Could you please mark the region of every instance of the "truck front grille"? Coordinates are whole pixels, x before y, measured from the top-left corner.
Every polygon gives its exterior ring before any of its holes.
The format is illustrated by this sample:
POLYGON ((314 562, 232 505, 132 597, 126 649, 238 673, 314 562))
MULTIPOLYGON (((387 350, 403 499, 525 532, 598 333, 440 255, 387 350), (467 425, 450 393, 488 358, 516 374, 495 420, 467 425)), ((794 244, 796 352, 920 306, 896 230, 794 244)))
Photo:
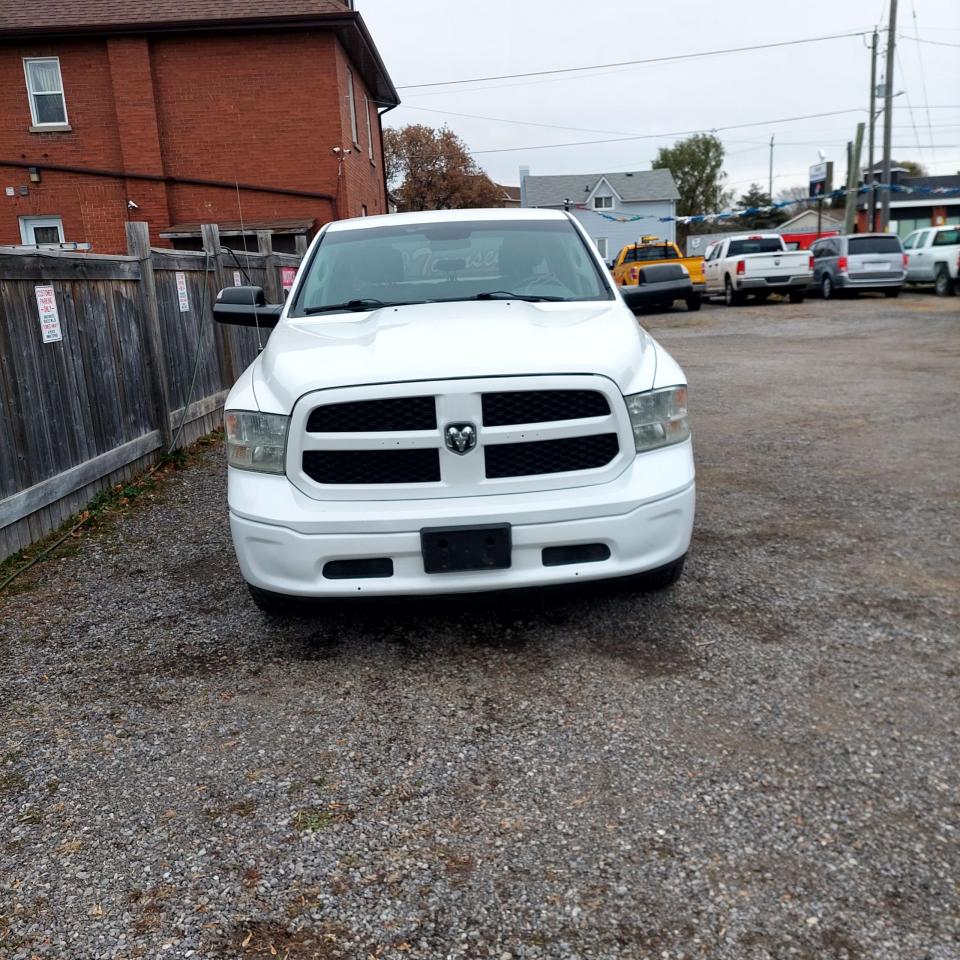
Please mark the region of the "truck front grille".
POLYGON ((535 391, 518 391, 485 393, 482 397, 483 426, 500 426, 574 420, 608 415, 611 411, 606 397, 601 392, 590 390, 539 390, 535 391))
POLYGON ((570 373, 492 377, 479 376, 325 388, 305 395, 294 407, 288 437, 287 476, 302 493, 322 501, 390 501, 506 495, 605 484, 619 475, 632 459, 634 444, 626 407, 616 385, 604 376, 570 373), (467 436, 476 441, 472 447, 457 449, 456 439, 467 436))
POLYGON ((303 452, 303 472, 318 484, 333 485, 410 484, 440 482, 439 449, 401 449, 397 450, 308 450, 303 452))
POLYGON ((431 396, 413 396, 408 397, 385 398, 328 404, 314 408, 308 418, 306 428, 308 433, 342 433, 395 432, 433 430, 437 427, 435 398, 431 396))
POLYGON ((550 440, 490 445, 485 448, 485 474, 488 479, 542 475, 599 468, 605 466, 616 457, 619 451, 619 444, 616 432, 550 440))

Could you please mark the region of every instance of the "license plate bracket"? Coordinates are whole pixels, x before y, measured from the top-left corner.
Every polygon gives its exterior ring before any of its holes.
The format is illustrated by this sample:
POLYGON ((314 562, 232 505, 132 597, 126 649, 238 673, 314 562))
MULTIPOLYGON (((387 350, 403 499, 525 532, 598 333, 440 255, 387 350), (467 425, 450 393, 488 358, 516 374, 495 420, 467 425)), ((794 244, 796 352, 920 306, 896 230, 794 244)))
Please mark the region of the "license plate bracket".
POLYGON ((492 525, 476 525, 447 528, 439 527, 421 529, 421 548, 425 572, 429 574, 480 571, 511 568, 512 548, 511 525, 505 523, 492 525))

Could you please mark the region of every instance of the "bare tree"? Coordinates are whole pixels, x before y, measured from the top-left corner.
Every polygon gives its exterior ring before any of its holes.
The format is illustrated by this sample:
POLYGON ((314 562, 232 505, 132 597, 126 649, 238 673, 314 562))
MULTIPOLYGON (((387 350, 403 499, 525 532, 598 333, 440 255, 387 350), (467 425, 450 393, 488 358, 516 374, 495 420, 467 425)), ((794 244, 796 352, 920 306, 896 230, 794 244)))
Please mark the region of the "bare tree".
POLYGON ((809 193, 808 186, 796 185, 794 186, 786 187, 779 190, 776 196, 776 201, 794 201, 790 207, 784 208, 790 217, 809 209, 815 209, 816 203, 808 199, 809 193))

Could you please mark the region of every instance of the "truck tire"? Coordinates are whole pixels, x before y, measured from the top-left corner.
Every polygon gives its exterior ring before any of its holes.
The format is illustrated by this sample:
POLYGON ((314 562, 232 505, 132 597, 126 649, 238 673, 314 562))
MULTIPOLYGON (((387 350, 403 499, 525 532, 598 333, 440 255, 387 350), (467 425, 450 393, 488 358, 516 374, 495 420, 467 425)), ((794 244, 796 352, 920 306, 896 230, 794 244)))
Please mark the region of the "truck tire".
POLYGON ((822 298, 825 300, 831 299, 835 293, 833 283, 829 275, 825 273, 822 278, 820 286, 822 298))
POLYGON ((937 296, 945 297, 953 295, 955 291, 953 281, 951 280, 947 266, 941 264, 936 271, 935 280, 935 292, 937 296))
POLYGON ((686 299, 687 310, 691 312, 699 311, 701 309, 702 297, 700 293, 695 293, 686 299))
POLYGON ((744 295, 740 292, 734 289, 731 279, 727 275, 724 282, 724 298, 725 304, 729 307, 741 305, 744 301, 744 295))
POLYGON ((803 303, 805 296, 804 292, 799 290, 794 291, 790 291, 788 295, 791 304, 798 304, 803 303))

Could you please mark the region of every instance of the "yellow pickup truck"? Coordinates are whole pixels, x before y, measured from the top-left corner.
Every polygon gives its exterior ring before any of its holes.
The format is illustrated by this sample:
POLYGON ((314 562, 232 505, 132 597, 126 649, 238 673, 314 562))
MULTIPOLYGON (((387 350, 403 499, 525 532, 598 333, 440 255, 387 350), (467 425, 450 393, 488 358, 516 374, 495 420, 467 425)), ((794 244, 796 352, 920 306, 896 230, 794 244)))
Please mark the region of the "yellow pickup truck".
POLYGON ((676 244, 662 240, 654 236, 643 236, 638 243, 627 245, 621 249, 611 269, 616 283, 621 286, 638 284, 640 270, 647 266, 666 263, 679 264, 685 267, 694 286, 694 292, 702 295, 705 285, 702 257, 682 257, 679 249, 676 244))

